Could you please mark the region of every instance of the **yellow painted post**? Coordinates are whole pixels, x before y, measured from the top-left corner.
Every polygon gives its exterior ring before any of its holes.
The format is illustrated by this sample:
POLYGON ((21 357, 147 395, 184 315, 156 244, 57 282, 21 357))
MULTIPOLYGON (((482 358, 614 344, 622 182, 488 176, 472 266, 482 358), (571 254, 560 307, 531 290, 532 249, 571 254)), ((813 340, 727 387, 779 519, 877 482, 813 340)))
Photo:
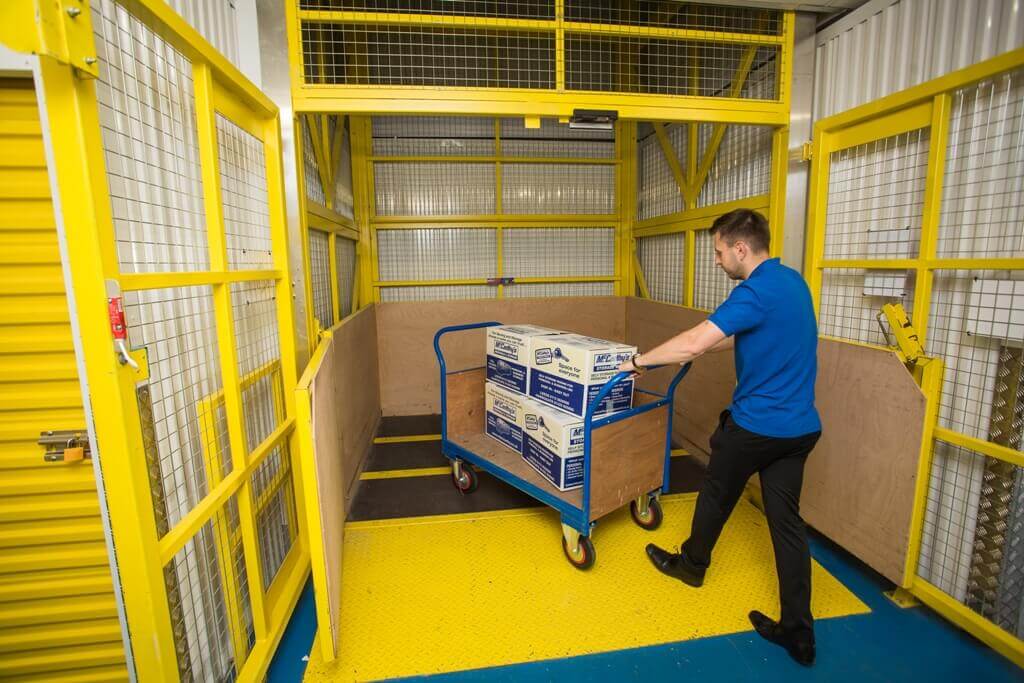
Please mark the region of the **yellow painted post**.
POLYGON ((297 174, 300 230, 300 241, 302 249, 303 279, 302 285, 305 291, 306 311, 306 327, 309 353, 312 353, 318 343, 312 293, 311 257, 309 241, 309 220, 308 213, 309 202, 306 195, 304 151, 305 142, 304 137, 301 133, 304 117, 300 115, 295 115, 293 121, 294 130, 300 131, 295 137, 295 158, 297 174))
POLYGON ((688 307, 694 307, 695 295, 695 280, 696 250, 696 233, 693 229, 686 232, 685 261, 684 277, 685 281, 684 301, 684 305, 688 307))
MULTIPOLYGON (((687 147, 686 185, 690 188, 694 188, 696 184, 696 177, 698 165, 699 129, 699 123, 690 121, 687 125, 687 134, 688 138, 687 147)), ((690 200, 684 208, 688 210, 696 208, 699 192, 690 190, 690 200)))
MULTIPOLYGON (((214 97, 213 75, 209 66, 202 63, 194 63, 193 76, 198 142, 203 184, 204 209, 206 221, 211 271, 229 271, 221 191, 214 97)), ((244 468, 248 461, 248 449, 236 348, 230 284, 223 282, 213 285, 214 308, 218 334, 218 353, 221 370, 227 428, 234 468, 244 468)), ((255 530, 250 480, 242 482, 237 499, 254 628, 257 639, 265 638, 268 630, 259 554, 259 545, 255 530)))
MULTIPOLYGON (((502 164, 501 117, 494 117, 494 151, 496 156, 494 177, 495 181, 495 213, 499 215, 503 214, 502 164)), ((503 278, 503 227, 499 224, 496 228, 496 277, 503 278)), ((504 285, 500 284, 497 287, 497 295, 499 299, 504 298, 504 285)))
POLYGON ((336 325, 341 319, 341 306, 338 282, 336 250, 336 242, 338 238, 336 232, 332 232, 328 234, 329 242, 329 248, 328 252, 329 262, 329 272, 333 318, 336 325))
POLYGON ((828 197, 828 184, 830 161, 829 141, 831 136, 815 125, 812 146, 810 181, 808 196, 808 213, 806 223, 806 235, 805 278, 808 282, 816 315, 820 314, 820 302, 823 272, 820 265, 823 257, 828 197))
POLYGON ((380 290, 374 283, 378 280, 376 250, 376 228, 372 225, 375 214, 375 202, 373 192, 373 163, 370 159, 372 151, 372 132, 370 116, 353 116, 350 120, 353 174, 353 187, 356 221, 360 236, 357 253, 361 267, 359 271, 362 291, 360 298, 363 303, 380 302, 380 290))
POLYGON ((781 257, 783 250, 787 178, 788 174, 788 150, 789 130, 788 125, 775 129, 772 136, 770 199, 768 220, 770 229, 771 241, 770 253, 772 257, 781 257))
POLYGON ((924 425, 918 463, 907 551, 901 587, 907 588, 912 585, 920 555, 920 549, 931 471, 932 457, 934 446, 934 431, 936 426, 943 378, 943 361, 938 358, 929 358, 917 363, 920 369, 918 383, 926 398, 924 425))
POLYGON ((560 92, 566 90, 565 57, 565 49, 564 10, 565 0, 555 0, 555 66, 556 70, 555 75, 555 89, 560 92))
POLYGON ((72 68, 46 56, 39 56, 40 109, 49 133, 48 156, 62 242, 62 259, 69 277, 67 285, 75 317, 78 354, 84 366, 94 433, 103 437, 98 453, 105 489, 116 493, 105 498, 117 557, 117 570, 132 647, 131 654, 136 672, 144 672, 153 680, 177 681, 178 667, 162 565, 160 559, 148 472, 138 464, 146 461, 135 394, 135 372, 117 361, 109 324, 105 278, 116 278, 118 267, 94 81, 77 78, 72 68))
POLYGON ((636 289, 633 255, 635 249, 634 226, 636 220, 638 195, 637 180, 637 127, 635 121, 618 121, 616 127, 616 158, 619 162, 616 168, 616 205, 618 209, 618 219, 616 233, 616 280, 615 293, 622 296, 634 296, 636 289))
POLYGON ((934 272, 927 261, 936 257, 937 245, 941 214, 941 202, 949 137, 951 96, 948 92, 936 96, 933 102, 928 160, 923 208, 921 234, 915 285, 912 319, 914 326, 918 332, 920 343, 925 346, 927 337, 934 272))

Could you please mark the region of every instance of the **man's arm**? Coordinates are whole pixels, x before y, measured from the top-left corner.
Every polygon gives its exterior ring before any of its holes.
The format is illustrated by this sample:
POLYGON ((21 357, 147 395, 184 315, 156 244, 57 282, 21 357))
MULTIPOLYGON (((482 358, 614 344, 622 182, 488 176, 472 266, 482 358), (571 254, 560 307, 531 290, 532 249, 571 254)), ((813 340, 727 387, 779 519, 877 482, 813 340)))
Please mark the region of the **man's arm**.
POLYGON ((730 336, 723 339, 711 348, 707 350, 707 353, 713 353, 733 349, 735 338, 734 336, 730 336))
MULTIPOLYGON (((722 350, 715 348, 720 344, 729 343, 721 349, 731 347, 731 342, 717 326, 709 321, 704 321, 696 326, 672 338, 651 350, 640 355, 635 359, 640 366, 649 366, 688 362, 711 350, 722 350)), ((620 371, 630 372, 637 369, 631 361, 627 361, 620 366, 620 371)))

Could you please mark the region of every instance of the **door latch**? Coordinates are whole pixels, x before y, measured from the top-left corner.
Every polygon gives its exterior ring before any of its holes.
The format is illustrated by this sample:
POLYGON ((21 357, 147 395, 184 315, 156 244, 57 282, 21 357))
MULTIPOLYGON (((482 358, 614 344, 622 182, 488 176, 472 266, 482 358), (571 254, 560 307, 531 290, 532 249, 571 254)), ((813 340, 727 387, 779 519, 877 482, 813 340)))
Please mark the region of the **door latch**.
POLYGON ((38 444, 46 448, 43 458, 45 462, 72 462, 91 458, 90 445, 87 432, 83 430, 55 430, 51 431, 41 432, 38 444))

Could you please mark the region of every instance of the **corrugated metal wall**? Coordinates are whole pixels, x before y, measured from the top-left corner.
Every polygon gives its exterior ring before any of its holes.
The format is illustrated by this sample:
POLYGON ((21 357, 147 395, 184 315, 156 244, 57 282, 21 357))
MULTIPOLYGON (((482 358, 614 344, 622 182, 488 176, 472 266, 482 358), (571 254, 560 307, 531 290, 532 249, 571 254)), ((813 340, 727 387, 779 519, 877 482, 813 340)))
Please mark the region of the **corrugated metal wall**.
POLYGON ((813 115, 816 120, 835 114, 1000 54, 1024 44, 1024 5, 1018 0, 884 0, 871 2, 820 34, 816 55, 815 93, 813 115))
POLYGON ((89 459, 75 463, 43 463, 44 449, 36 443, 41 431, 86 428, 83 412, 35 92, 29 79, 0 81, 0 234, 0 677, 28 680, 124 680, 127 674, 93 471, 89 459))
POLYGON ((223 54, 237 67, 241 69, 236 4, 233 0, 165 0, 174 9, 209 42, 223 54))

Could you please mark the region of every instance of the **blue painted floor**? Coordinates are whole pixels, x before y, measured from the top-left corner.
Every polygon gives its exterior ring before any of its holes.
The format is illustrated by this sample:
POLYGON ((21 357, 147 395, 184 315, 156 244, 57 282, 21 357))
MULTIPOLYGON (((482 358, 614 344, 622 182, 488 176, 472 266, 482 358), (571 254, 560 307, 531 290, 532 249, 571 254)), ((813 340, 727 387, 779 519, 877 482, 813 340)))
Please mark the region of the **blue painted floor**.
MULTIPOLYGON (((434 676, 429 680, 462 683, 473 681, 639 681, 688 679, 722 681, 885 681, 967 681, 971 682, 1024 681, 1024 673, 1002 657, 924 607, 900 609, 883 596, 887 581, 826 540, 812 535, 812 555, 872 609, 871 613, 816 622, 818 662, 808 670, 794 663, 783 650, 760 639, 753 632, 615 652, 434 676)), ((307 584, 267 675, 271 683, 300 681, 316 627, 311 586, 307 584)))

